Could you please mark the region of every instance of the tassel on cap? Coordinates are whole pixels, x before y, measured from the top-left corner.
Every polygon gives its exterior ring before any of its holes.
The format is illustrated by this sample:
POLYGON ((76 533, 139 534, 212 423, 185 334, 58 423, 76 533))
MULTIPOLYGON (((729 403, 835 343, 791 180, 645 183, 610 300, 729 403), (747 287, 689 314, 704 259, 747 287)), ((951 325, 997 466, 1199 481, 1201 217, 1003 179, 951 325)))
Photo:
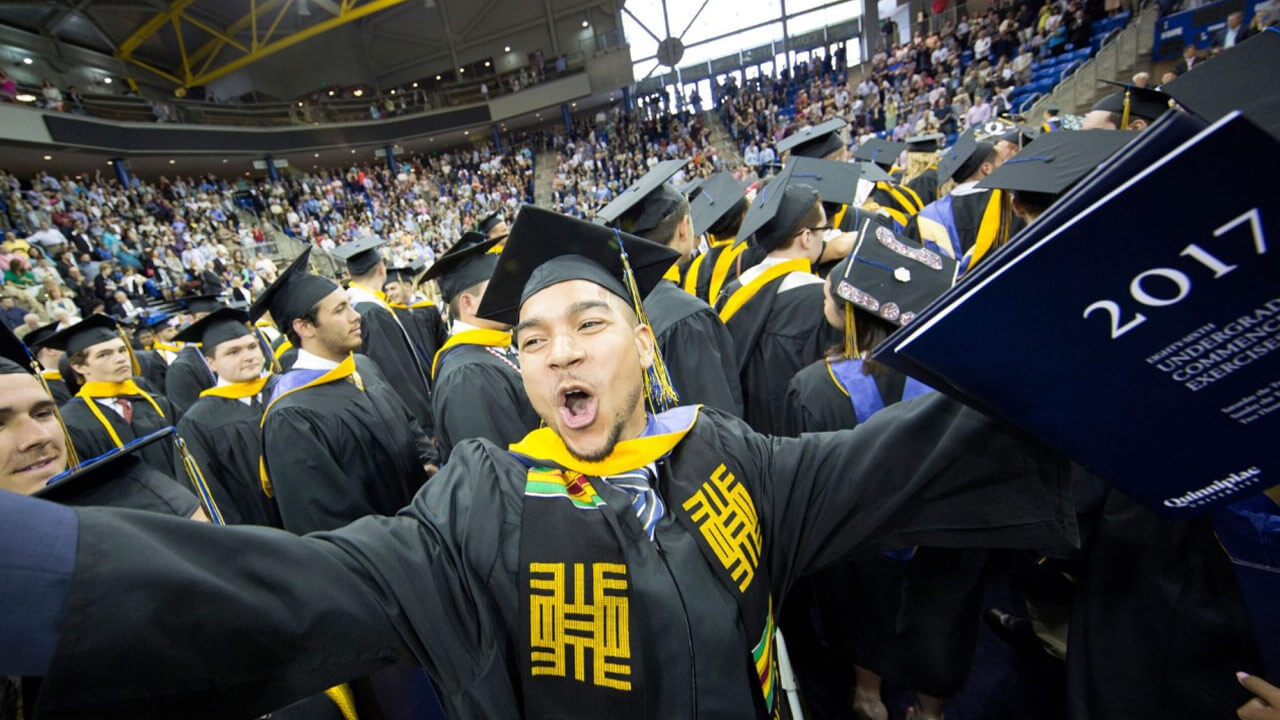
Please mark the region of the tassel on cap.
MULTIPOLYGON (((644 377, 644 387, 652 409, 657 414, 679 405, 679 397, 674 388, 660 350, 657 346, 655 337, 653 362, 644 377)), ((624 244, 615 228, 623 270, 623 280, 640 323, 652 329, 643 305, 642 298, 634 276, 624 244)))

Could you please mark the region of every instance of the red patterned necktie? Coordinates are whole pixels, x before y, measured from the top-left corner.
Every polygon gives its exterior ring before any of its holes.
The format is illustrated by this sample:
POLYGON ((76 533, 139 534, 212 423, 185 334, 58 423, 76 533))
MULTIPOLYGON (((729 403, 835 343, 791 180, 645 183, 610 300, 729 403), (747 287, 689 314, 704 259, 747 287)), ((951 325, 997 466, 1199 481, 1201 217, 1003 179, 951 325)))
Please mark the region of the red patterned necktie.
POLYGON ((126 424, 131 424, 133 417, 132 404, 127 398, 116 398, 114 401, 116 405, 120 408, 121 413, 126 424))

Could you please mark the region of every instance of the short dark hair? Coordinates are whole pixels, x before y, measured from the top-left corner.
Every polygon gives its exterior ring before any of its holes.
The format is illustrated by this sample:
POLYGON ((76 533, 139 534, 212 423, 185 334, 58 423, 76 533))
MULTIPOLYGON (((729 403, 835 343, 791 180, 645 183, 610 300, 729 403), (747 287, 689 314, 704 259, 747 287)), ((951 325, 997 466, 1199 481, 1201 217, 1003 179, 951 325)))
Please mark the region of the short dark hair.
POLYGON ((790 249, 795 243, 800 234, 806 229, 816 227, 821 223, 824 215, 824 211, 820 200, 815 199, 813 206, 809 209, 803 217, 800 223, 794 230, 774 251, 790 249))
MULTIPOLYGON (((319 301, 303 314, 294 319, 302 319, 313 325, 318 324, 319 306, 319 301)), ((293 327, 293 323, 291 320, 285 329, 285 334, 288 341, 296 348, 301 348, 301 343, 300 338, 293 327)), ((205 357, 210 357, 207 353, 205 357)))
POLYGON ((636 233, 639 237, 664 245, 669 245, 674 238, 679 226, 689 213, 689 202, 682 196, 671 212, 667 215, 653 228, 643 232, 636 233))

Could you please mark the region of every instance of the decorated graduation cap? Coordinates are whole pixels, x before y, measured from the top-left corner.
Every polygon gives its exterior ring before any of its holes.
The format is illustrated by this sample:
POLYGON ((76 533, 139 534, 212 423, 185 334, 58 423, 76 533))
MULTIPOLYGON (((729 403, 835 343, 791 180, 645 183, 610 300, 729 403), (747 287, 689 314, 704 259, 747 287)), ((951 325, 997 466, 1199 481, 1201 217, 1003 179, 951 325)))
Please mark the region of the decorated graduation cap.
POLYGON ((402 266, 388 269, 387 282, 397 282, 413 284, 416 278, 423 273, 425 266, 425 261, 418 259, 406 266, 402 266))
MULTIPOLYGON (((659 244, 607 227, 526 204, 519 212, 477 315, 507 325, 518 324, 520 307, 533 295, 549 287, 572 280, 587 280, 626 300, 642 323, 649 325, 642 300, 661 280, 663 275, 679 257, 678 252, 659 244)), ((644 379, 646 393, 654 411, 664 410, 679 403, 659 351, 655 348, 654 361, 644 379)))
POLYGON ((1092 110, 1110 112, 1122 116, 1118 129, 1127 129, 1130 119, 1135 116, 1152 122, 1170 108, 1170 96, 1160 91, 1108 80, 1099 79, 1100 82, 1122 88, 1122 90, 1103 97, 1093 106, 1092 110))
POLYGON ((241 310, 224 307, 197 321, 179 333, 175 339, 189 343, 200 343, 206 350, 211 351, 223 342, 254 334, 249 325, 249 314, 241 310))
POLYGON ((1196 64, 1194 72, 1185 73, 1161 88, 1178 103, 1207 121, 1214 122, 1234 110, 1239 110, 1251 121, 1280 138, 1280 55, 1280 32, 1269 28, 1207 62, 1196 64))
POLYGON ((1112 155, 1138 134, 1133 131, 1100 132, 1092 131, 1046 133, 1032 142, 976 185, 981 188, 1052 194, 1061 194, 1112 155))
POLYGON ((805 157, 793 157, 787 163, 791 168, 790 181, 810 186, 818 191, 823 202, 846 204, 854 204, 860 179, 866 179, 874 182, 882 179, 890 179, 886 172, 871 163, 844 163, 805 157))
POLYGON ((307 269, 311 250, 310 245, 277 277, 276 281, 266 288, 253 303, 248 311, 250 319, 255 321, 269 311, 278 329, 282 332, 291 327, 293 320, 306 314, 318 303, 334 291, 341 289, 333 280, 309 273, 307 269))
POLYGON ((788 151, 794 156, 821 158, 844 147, 845 143, 839 132, 848 124, 842 118, 835 118, 816 125, 804 128, 778 142, 776 148, 778 154, 788 151))
POLYGON ((216 310, 222 306, 219 295, 200 295, 175 298, 176 302, 187 311, 191 313, 210 313, 216 310))
POLYGON ((90 347, 113 340, 122 339, 117 321, 112 317, 101 314, 95 314, 75 324, 49 335, 39 344, 43 347, 47 347, 64 351, 69 356, 74 355, 90 347))
POLYGON ((740 228, 738 237, 744 239, 750 238, 767 252, 772 252, 798 231, 803 220, 813 206, 820 201, 819 193, 812 186, 792 182, 792 176, 796 166, 789 163, 782 172, 760 190, 749 208, 740 228))
POLYGON ((379 238, 373 237, 367 237, 348 243, 336 246, 331 252, 335 256, 345 261, 349 272, 354 276, 364 275, 372 270, 383 260, 378 250, 385 242, 379 238))
POLYGON ((477 225, 478 231, 488 236, 497 228, 506 222, 504 214, 500 210, 489 214, 479 221, 477 225))
POLYGON ((855 160, 875 163, 885 169, 891 168, 896 162, 899 155, 906 147, 905 143, 892 142, 883 138, 873 137, 860 144, 855 150, 853 156, 855 160))
POLYGON ((829 294, 845 309, 845 350, 848 357, 857 357, 854 309, 860 309, 895 326, 906 325, 934 300, 954 284, 959 269, 956 261, 926 248, 878 223, 867 221, 862 224, 851 253, 829 272, 829 294))
POLYGON ((719 173, 704 180, 690 198, 690 212, 694 235, 703 235, 726 219, 733 220, 741 217, 747 208, 745 195, 748 184, 738 180, 729 173, 719 173))
POLYGON ((436 280, 440 289, 441 295, 445 302, 451 302, 458 294, 490 278, 497 266, 498 256, 488 252, 506 238, 489 238, 481 232, 467 232, 447 251, 439 257, 423 276, 423 280, 436 280))
POLYGON ((970 129, 961 134, 953 145, 944 152, 938 163, 937 172, 939 183, 943 182, 955 176, 957 182, 962 182, 968 177, 972 175, 994 150, 994 145, 985 141, 978 141, 976 130, 970 129))
POLYGON ((945 142, 945 136, 939 133, 929 133, 906 138, 906 152, 927 153, 935 152, 942 147, 945 142))
POLYGON ((633 234, 645 233, 655 228, 686 200, 668 181, 687 164, 687 160, 678 159, 660 162, 603 208, 597 212, 597 217, 602 219, 609 225, 633 234))

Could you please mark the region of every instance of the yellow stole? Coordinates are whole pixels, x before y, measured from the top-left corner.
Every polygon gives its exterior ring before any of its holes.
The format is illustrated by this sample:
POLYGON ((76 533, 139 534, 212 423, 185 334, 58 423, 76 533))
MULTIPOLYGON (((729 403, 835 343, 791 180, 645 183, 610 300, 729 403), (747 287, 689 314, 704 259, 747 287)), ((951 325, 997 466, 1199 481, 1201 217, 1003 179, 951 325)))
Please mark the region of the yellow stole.
POLYGON ((721 320, 727 323, 759 290, 775 280, 791 272, 798 272, 811 273, 811 262, 806 258, 794 258, 768 268, 750 282, 742 286, 730 296, 719 312, 721 320))
POLYGON ((41 370, 41 377, 47 381, 62 381, 63 377, 58 370, 41 370))
POLYGON ((118 434, 104 415, 95 399, 100 398, 113 398, 125 396, 139 396, 146 400, 161 418, 165 418, 164 413, 150 395, 137 386, 134 380, 131 379, 117 383, 93 381, 84 383, 78 392, 76 396, 82 398, 87 406, 107 432, 118 449, 125 445, 118 434))
POLYGON ((1007 229, 1010 221, 1005 212, 1006 201, 1002 190, 993 189, 984 211, 974 245, 969 254, 971 259, 966 270, 975 266, 985 254, 1003 245, 1007 238, 1007 229))
POLYGON ((429 300, 422 300, 410 304, 396 303, 392 303, 388 302, 388 305, 393 308, 409 310, 414 309, 428 308, 435 307, 435 303, 429 300))
POLYGON ((618 442, 608 457, 599 461, 586 461, 573 456, 564 443, 563 439, 550 428, 544 427, 530 432, 521 440, 509 446, 510 451, 538 460, 548 461, 559 467, 593 477, 615 475, 643 467, 667 454, 684 438, 696 421, 698 412, 690 413, 689 423, 686 427, 669 433, 646 436, 618 442))
POLYGON ((748 242, 738 242, 731 238, 729 242, 737 243, 722 251, 718 257, 712 271, 708 292, 707 303, 714 305, 718 299, 731 269, 748 246, 748 242))
POLYGON ((448 339, 441 347, 434 356, 431 370, 432 378, 435 378, 441 359, 448 350, 461 345, 475 345, 493 347, 509 347, 512 343, 512 332, 483 328, 478 328, 453 334, 448 339))
POLYGON ((240 399, 254 396, 260 393, 272 375, 268 374, 256 380, 229 384, 208 388, 200 392, 199 397, 220 397, 230 399, 240 399))

